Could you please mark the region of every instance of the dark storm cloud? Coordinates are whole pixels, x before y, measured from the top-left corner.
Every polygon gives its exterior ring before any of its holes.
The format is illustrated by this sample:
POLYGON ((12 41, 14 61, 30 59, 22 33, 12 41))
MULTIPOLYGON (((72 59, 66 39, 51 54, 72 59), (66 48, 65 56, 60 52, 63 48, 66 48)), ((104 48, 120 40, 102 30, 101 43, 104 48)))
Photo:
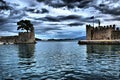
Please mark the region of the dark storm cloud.
POLYGON ((17 31, 17 27, 16 24, 11 24, 13 23, 5 22, 7 23, 3 23, 0 27, 1 32, 2 31, 6 31, 11 32, 17 31))
POLYGON ((84 7, 88 6, 88 4, 92 1, 94 0, 63 0, 66 5, 70 8, 74 8, 74 6, 76 6, 80 8, 84 8, 84 7))
POLYGON ((4 0, 0 0, 0 10, 5 10, 12 9, 12 7, 8 6, 8 5, 4 0))
POLYGON ((68 26, 81 26, 85 23, 75 22, 73 23, 68 24, 68 26))
POLYGON ((39 2, 44 2, 49 5, 55 7, 62 7, 67 6, 69 8, 74 8, 75 6, 79 6, 77 7, 81 8, 85 7, 92 1, 94 0, 55 0, 57 1, 53 0, 36 0, 39 2), (54 2, 53 3, 53 1, 54 1, 54 2))
POLYGON ((110 20, 115 20, 120 21, 120 17, 115 17, 112 19, 110 20))
POLYGON ((78 6, 79 8, 88 7, 88 4, 94 0, 82 0, 78 6))
POLYGON ((102 13, 107 14, 116 15, 120 15, 120 7, 110 9, 107 5, 99 6, 101 5, 97 6, 94 6, 96 9, 101 11, 102 13))
POLYGON ((82 16, 74 15, 70 15, 66 16, 56 16, 58 17, 51 16, 47 16, 43 18, 37 18, 36 20, 51 21, 57 22, 61 21, 70 20, 81 20, 82 18, 82 16))
POLYGON ((49 27, 45 27, 41 28, 43 27, 39 28, 35 28, 36 30, 35 29, 36 33, 45 33, 49 31, 50 31, 63 30, 59 27, 55 27, 55 24, 54 27, 50 27, 50 25, 47 26, 49 27))
POLYGON ((43 29, 44 32, 52 30, 62 30, 60 28, 56 27, 57 28, 52 27, 50 28, 48 27, 43 29))
POLYGON ((83 16, 73 15, 69 15, 67 16, 59 16, 57 17, 61 20, 70 20, 74 19, 78 20, 83 16))
POLYGON ((42 19, 46 21, 51 21, 58 22, 59 20, 59 18, 51 16, 47 16, 42 19))
POLYGON ((2 17, 0 17, 0 25, 1 25, 7 22, 7 20, 6 19, 2 19, 2 17))
MULTIPOLYGON (((74 21, 72 23, 70 22, 66 23, 68 27, 69 26, 81 26, 85 24, 86 23, 93 23, 93 19, 90 18, 92 17, 84 17, 77 15, 70 15, 66 16, 56 16, 58 17, 51 16, 47 16, 43 18, 36 18, 35 20, 49 21, 52 22, 57 22, 68 21, 66 20, 74 21)), ((97 23, 98 21, 98 19, 97 18, 101 16, 95 16, 94 19, 95 17, 94 22, 97 23)), ((48 24, 51 25, 55 25, 55 24, 48 24)), ((56 24, 56 26, 57 25, 59 24, 56 24)))
POLYGON ((25 10, 32 13, 41 13, 41 14, 45 13, 49 13, 49 11, 47 9, 43 8, 40 10, 32 8, 29 8, 25 10))
POLYGON ((120 21, 120 17, 113 17, 115 18, 107 19, 103 19, 106 21, 120 21))
MULTIPOLYGON (((66 16, 58 16, 58 17, 60 21, 69 20, 74 20, 76 22, 68 23, 69 26, 75 26, 84 25, 86 23, 93 23, 93 19, 90 18, 93 16, 87 17, 85 17, 77 15, 70 15, 66 16)), ((99 16, 94 16, 94 22, 97 23, 98 23, 98 18, 102 16, 97 15, 99 16)))
POLYGON ((35 20, 39 20, 48 21, 55 22, 59 22, 60 21, 59 18, 51 16, 45 16, 47 17, 39 18, 35 18, 35 20))

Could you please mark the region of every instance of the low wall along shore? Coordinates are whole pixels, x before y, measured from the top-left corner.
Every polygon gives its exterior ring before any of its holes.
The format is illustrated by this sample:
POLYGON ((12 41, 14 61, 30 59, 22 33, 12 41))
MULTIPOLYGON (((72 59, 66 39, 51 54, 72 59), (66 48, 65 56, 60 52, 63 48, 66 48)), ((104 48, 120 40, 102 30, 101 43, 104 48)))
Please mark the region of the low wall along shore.
POLYGON ((81 40, 77 43, 80 44, 111 44, 109 45, 114 44, 120 44, 120 40, 81 40))

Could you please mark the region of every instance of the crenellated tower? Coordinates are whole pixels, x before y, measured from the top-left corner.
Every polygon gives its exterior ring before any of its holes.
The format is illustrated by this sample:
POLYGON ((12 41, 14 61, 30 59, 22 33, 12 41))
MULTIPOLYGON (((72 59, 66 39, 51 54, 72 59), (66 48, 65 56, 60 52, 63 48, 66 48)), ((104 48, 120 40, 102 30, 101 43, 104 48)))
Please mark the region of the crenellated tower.
POLYGON ((88 40, 92 40, 93 34, 93 27, 90 25, 86 25, 86 39, 88 40))

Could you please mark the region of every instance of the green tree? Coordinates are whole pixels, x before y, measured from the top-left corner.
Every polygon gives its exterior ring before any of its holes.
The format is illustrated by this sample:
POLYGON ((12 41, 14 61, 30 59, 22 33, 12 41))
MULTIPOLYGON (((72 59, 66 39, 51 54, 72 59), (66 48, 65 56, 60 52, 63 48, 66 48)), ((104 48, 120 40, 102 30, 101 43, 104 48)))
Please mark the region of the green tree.
POLYGON ((33 24, 29 21, 31 20, 22 20, 18 22, 17 23, 18 27, 17 30, 21 29, 22 30, 26 30, 27 32, 32 31, 33 27, 33 24))

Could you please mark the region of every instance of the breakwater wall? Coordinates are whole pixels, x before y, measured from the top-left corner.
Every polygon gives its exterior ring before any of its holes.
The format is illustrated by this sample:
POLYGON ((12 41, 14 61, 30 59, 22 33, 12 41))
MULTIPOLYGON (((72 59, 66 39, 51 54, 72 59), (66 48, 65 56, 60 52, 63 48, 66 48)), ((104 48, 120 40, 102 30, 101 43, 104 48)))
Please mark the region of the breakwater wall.
POLYGON ((120 44, 120 40, 81 40, 77 43, 80 44, 98 44, 105 45, 103 44, 112 45, 119 45, 120 44))

